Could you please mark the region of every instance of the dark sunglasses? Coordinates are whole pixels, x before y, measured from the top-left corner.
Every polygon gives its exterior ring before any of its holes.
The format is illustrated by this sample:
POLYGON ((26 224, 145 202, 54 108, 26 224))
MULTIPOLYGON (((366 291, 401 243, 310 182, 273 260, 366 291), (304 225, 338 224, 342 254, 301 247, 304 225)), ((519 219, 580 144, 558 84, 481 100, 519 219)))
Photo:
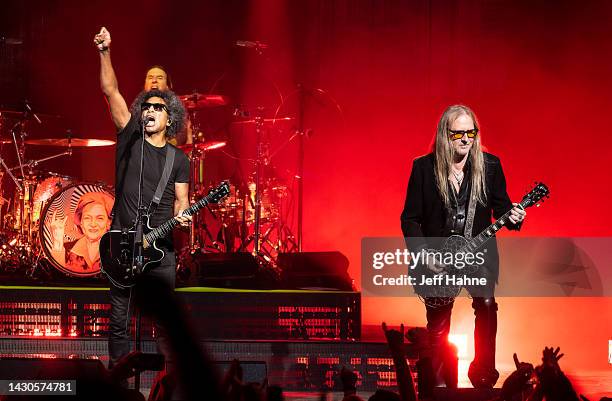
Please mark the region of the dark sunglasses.
POLYGON ((468 138, 472 138, 476 137, 477 133, 479 132, 478 128, 473 128, 475 129, 467 130, 449 130, 449 137, 451 140, 455 140, 463 138, 463 136, 467 134, 468 138))
POLYGON ((141 111, 149 110, 151 106, 157 112, 162 112, 160 111, 164 110, 168 113, 168 109, 165 104, 159 103, 153 103, 145 102, 141 104, 141 111))

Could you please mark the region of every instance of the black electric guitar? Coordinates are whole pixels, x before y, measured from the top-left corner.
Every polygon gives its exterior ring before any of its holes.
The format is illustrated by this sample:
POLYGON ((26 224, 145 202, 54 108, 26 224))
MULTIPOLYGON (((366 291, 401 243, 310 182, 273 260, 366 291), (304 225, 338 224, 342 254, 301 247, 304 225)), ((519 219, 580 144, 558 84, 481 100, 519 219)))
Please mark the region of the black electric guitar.
MULTIPOLYGON (((443 271, 437 273, 433 271, 424 263, 419 263, 411 274, 417 282, 413 286, 416 293, 426 300, 430 297, 436 297, 434 306, 441 306, 445 303, 451 303, 460 292, 464 285, 456 284, 459 280, 450 280, 450 285, 445 277, 468 277, 480 276, 476 273, 482 272, 480 266, 475 262, 465 263, 465 255, 475 255, 479 249, 503 227, 510 222, 511 211, 509 211, 475 237, 468 239, 459 235, 454 235, 446 238, 438 249, 428 249, 423 252, 432 255, 436 253, 443 255, 454 255, 450 258, 457 261, 456 255, 463 254, 461 263, 446 264, 442 267, 443 271), (422 285, 424 280, 426 284, 422 285)), ((536 183, 535 187, 521 199, 519 207, 525 209, 534 205, 539 206, 539 202, 545 197, 549 197, 549 189, 544 183, 536 183)))
MULTIPOLYGON (((102 236, 99 247, 101 266, 101 270, 115 286, 122 288, 128 288, 134 286, 136 277, 157 262, 161 261, 165 254, 156 244, 157 240, 166 236, 173 228, 179 224, 175 218, 170 219, 156 228, 150 226, 149 216, 145 216, 143 232, 143 259, 140 270, 137 268, 134 258, 135 229, 115 230, 110 230, 102 236)), ((230 193, 229 182, 223 182, 217 187, 213 189, 203 198, 196 202, 182 213, 186 216, 192 216, 205 206, 212 203, 217 203, 230 193)))

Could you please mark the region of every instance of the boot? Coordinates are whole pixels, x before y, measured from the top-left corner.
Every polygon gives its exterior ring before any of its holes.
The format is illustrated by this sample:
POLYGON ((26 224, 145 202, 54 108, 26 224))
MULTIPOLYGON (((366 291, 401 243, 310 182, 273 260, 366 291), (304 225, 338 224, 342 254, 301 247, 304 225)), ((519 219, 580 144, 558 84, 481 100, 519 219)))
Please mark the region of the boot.
POLYGON ((470 365, 468 376, 472 384, 476 388, 493 388, 499 377, 499 373, 495 368, 495 361, 497 321, 497 305, 494 297, 487 298, 475 297, 472 304, 475 315, 475 323, 474 338, 475 356, 473 361, 470 365))

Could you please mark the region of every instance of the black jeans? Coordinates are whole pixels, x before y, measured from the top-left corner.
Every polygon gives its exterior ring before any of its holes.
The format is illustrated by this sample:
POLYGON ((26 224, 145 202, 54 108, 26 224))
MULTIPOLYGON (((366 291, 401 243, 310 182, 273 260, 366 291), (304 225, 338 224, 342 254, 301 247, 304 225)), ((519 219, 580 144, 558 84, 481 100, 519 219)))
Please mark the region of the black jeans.
MULTIPOLYGON (((130 352, 130 320, 133 312, 134 290, 116 287, 110 282, 110 295, 111 307, 109 327, 108 349, 109 351, 109 370, 124 356, 130 352)), ((166 254, 158 266, 154 266, 146 270, 143 274, 158 279, 163 282, 171 288, 175 288, 175 270, 176 262, 174 252, 166 252, 166 254)), ((166 357, 166 364, 170 363, 170 355, 167 336, 164 328, 155 322, 155 326, 158 351, 166 357)))
MULTIPOLYGON (((472 304, 475 316, 474 344, 475 350, 475 356, 470 366, 468 375, 474 387, 493 387, 499 377, 499 373, 495 368, 496 336, 497 326, 497 305, 494 297, 474 297, 472 304)), ((432 307, 426 304, 427 322, 429 341, 432 351, 432 366, 433 374, 437 376, 437 382, 446 381, 447 386, 452 385, 447 379, 441 380, 444 376, 444 370, 451 367, 444 367, 444 352, 446 348, 448 335, 450 330, 451 317, 453 302, 441 307, 432 307)))

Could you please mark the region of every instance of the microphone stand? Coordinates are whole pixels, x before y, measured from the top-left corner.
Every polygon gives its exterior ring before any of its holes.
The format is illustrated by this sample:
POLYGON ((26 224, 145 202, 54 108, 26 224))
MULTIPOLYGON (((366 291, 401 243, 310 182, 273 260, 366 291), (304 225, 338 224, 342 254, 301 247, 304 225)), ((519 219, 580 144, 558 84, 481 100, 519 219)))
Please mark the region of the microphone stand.
POLYGON ((298 166, 296 175, 298 178, 298 194, 297 241, 298 252, 302 252, 303 246, 303 194, 304 164, 305 153, 304 148, 304 138, 305 134, 304 127, 304 104, 305 100, 304 98, 305 94, 303 84, 298 84, 298 104, 299 106, 297 124, 297 132, 299 136, 298 149, 298 166))
MULTIPOLYGON (((135 232, 134 237, 134 243, 132 269, 136 274, 141 274, 144 263, 143 233, 144 219, 146 210, 142 200, 143 184, 144 158, 145 127, 147 119, 145 118, 141 123, 141 133, 142 137, 139 179, 139 193, 135 232)), ((141 312, 139 307, 135 305, 135 315, 136 319, 135 336, 135 351, 141 351, 141 312)), ((137 370, 135 376, 135 390, 140 392, 140 371, 137 370)))

